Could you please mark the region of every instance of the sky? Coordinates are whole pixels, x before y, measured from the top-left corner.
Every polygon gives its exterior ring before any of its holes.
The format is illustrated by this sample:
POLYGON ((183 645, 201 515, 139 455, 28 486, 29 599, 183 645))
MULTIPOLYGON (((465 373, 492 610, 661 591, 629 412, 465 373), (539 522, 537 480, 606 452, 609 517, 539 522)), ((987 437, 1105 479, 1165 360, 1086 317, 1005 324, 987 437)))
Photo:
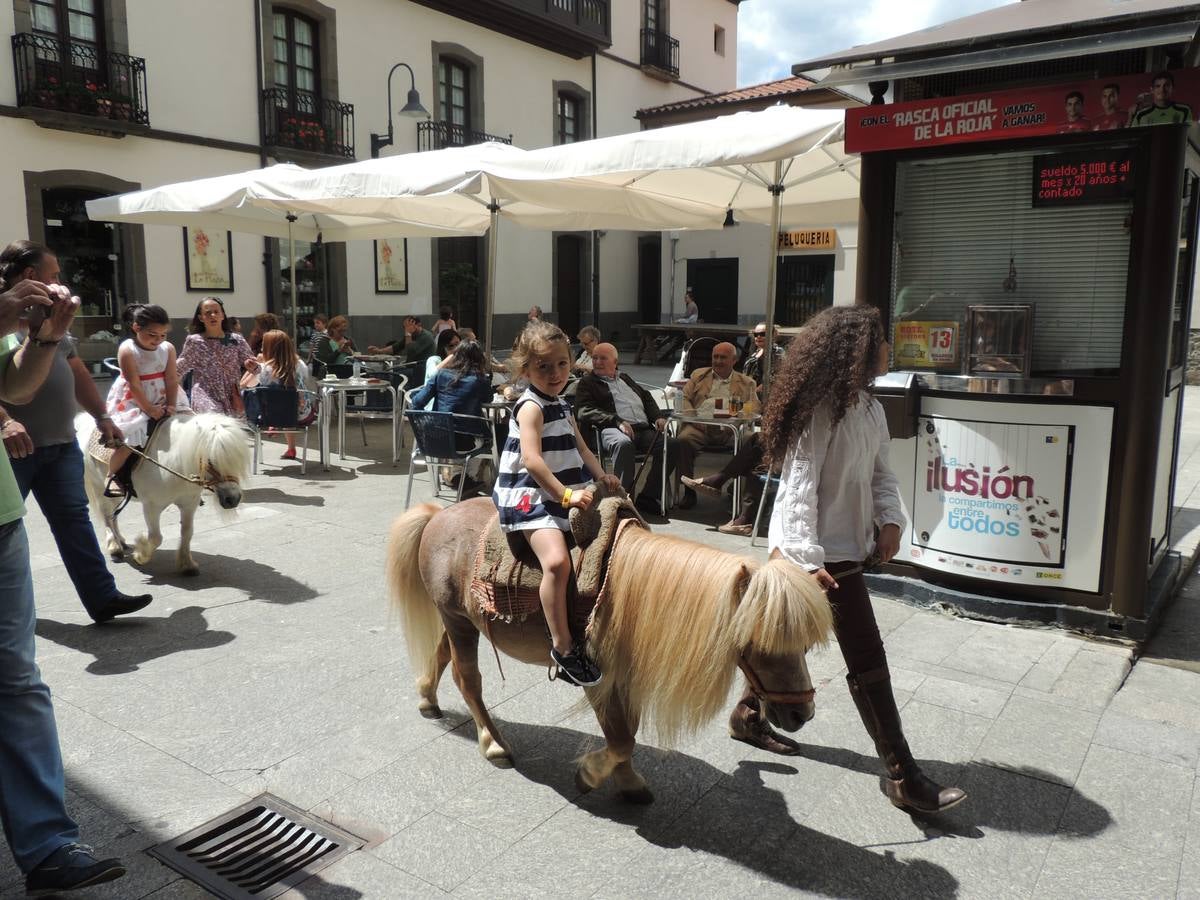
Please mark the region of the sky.
POLYGON ((904 34, 1006 4, 1015 0, 846 0, 828 2, 805 0, 749 0, 741 5, 738 17, 738 86, 744 86, 790 76, 792 64, 867 43, 904 34))

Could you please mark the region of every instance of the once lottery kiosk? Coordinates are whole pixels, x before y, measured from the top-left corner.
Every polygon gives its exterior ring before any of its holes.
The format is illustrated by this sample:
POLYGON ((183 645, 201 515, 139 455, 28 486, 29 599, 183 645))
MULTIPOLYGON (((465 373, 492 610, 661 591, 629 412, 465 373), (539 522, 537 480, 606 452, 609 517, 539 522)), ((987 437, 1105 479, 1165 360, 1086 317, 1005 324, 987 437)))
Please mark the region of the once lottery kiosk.
POLYGON ((880 307, 893 341, 893 371, 877 385, 893 434, 891 458, 911 521, 897 562, 873 578, 872 589, 920 600, 946 599, 978 615, 1054 622, 1133 638, 1144 634, 1155 609, 1173 585, 1181 560, 1169 551, 1200 187, 1200 162, 1192 111, 1200 108, 1200 73, 1179 69, 847 110, 847 149, 862 154, 859 297, 880 307))

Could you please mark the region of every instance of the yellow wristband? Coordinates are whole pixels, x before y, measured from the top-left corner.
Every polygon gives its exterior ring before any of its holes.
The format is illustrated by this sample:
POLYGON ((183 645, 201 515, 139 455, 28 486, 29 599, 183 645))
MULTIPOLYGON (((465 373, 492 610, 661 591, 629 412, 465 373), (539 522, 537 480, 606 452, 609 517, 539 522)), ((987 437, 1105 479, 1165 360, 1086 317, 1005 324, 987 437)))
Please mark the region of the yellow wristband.
POLYGON ((570 488, 565 488, 561 503, 562 506, 567 507, 570 503, 573 493, 570 488))

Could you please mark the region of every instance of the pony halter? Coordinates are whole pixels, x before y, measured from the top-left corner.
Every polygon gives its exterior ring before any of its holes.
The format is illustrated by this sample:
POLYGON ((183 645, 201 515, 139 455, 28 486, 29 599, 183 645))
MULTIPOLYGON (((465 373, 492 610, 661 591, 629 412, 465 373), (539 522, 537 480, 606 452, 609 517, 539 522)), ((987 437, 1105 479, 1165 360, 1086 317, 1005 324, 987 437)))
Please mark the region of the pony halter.
POLYGON ((778 703, 788 705, 795 705, 813 702, 815 697, 815 688, 811 688, 801 691, 770 691, 765 688, 762 682, 753 669, 744 650, 738 657, 737 664, 747 679, 751 691, 760 701, 778 703))

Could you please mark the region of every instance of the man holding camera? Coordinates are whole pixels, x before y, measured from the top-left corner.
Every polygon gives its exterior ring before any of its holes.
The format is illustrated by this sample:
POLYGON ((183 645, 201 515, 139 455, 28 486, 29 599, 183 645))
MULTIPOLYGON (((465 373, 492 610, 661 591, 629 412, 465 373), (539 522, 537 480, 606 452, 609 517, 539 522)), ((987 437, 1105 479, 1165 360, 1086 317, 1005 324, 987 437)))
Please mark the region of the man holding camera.
MULTIPOLYGON (((0 817, 14 859, 26 877, 26 891, 35 895, 63 892, 113 880, 125 874, 125 867, 117 859, 97 860, 90 848, 79 842, 79 828, 65 808, 65 777, 49 689, 44 684, 35 661, 35 606, 27 537, 23 525, 24 505, 6 453, 0 453, 0 817)), ((62 286, 49 287, 28 278, 10 287, 7 274, 0 273, 0 336, 10 335, 24 318, 29 324, 29 335, 17 349, 7 340, 0 358, 9 367, 0 390, 0 398, 33 396, 48 373, 79 305, 62 286)))

